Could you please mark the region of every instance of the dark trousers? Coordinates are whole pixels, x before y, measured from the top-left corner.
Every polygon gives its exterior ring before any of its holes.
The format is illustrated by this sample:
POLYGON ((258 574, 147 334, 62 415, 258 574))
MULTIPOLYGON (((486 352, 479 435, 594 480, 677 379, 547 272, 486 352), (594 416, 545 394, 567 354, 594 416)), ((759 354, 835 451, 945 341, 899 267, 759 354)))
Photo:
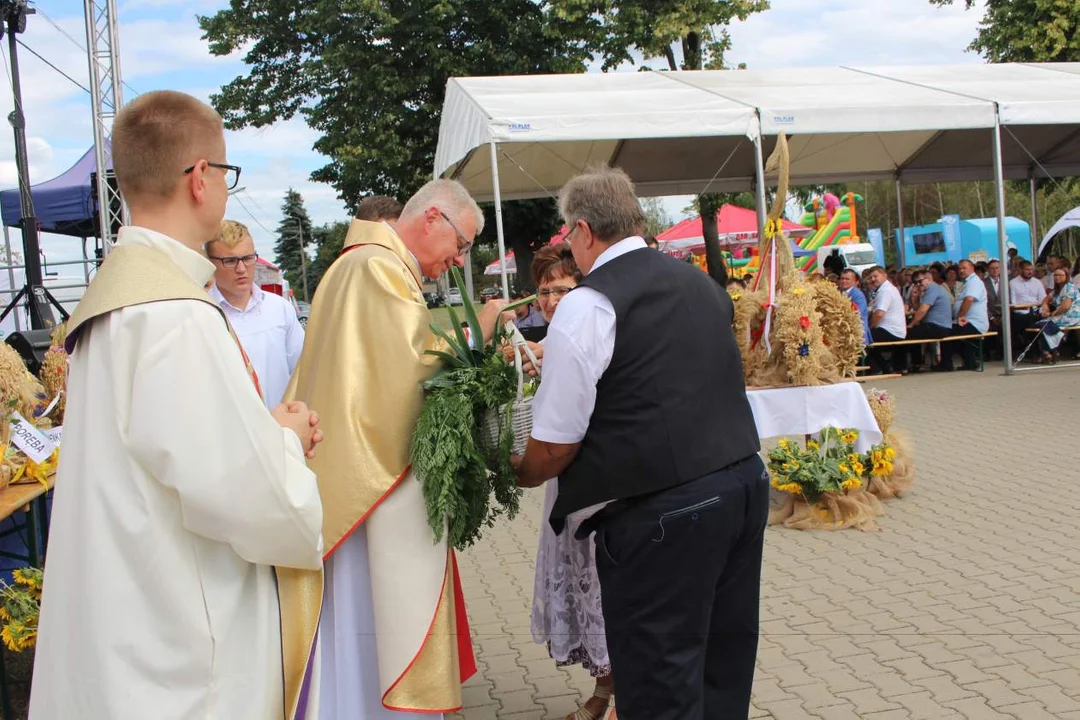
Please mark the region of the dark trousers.
MULTIPOLYGON (((870 348, 867 357, 870 373, 875 374, 879 373, 900 372, 906 369, 906 363, 907 349, 902 347, 880 349, 870 348)), ((874 342, 888 342, 906 339, 898 337, 879 327, 871 328, 871 337, 874 342)))
MULTIPOLYGON (((977 370, 979 366, 977 358, 978 344, 979 340, 958 340, 941 344, 941 367, 947 370, 954 368, 953 357, 962 351, 964 360, 964 367, 968 370, 977 370)), ((949 335, 977 335, 982 333, 971 324, 971 323, 962 326, 955 323, 949 335)))
POLYGON ((1042 317, 1037 313, 1029 311, 1017 312, 1015 311, 1011 313, 1011 329, 1013 341, 1013 351, 1014 359, 1018 356, 1020 352, 1036 339, 1036 334, 1026 332, 1028 328, 1036 327, 1038 321, 1042 317))
MULTIPOLYGON (((924 339, 928 340, 941 338, 951 334, 952 327, 945 327, 931 323, 924 320, 908 329, 907 339, 911 340, 918 339, 924 339)), ((918 366, 923 364, 923 358, 927 345, 912 345, 910 351, 912 364, 918 366)))
POLYGON ((731 720, 748 716, 758 639, 759 599, 763 542, 769 507, 769 478, 759 457, 755 455, 722 470, 659 493, 618 505, 616 510, 597 519, 596 558, 619 720, 731 720))

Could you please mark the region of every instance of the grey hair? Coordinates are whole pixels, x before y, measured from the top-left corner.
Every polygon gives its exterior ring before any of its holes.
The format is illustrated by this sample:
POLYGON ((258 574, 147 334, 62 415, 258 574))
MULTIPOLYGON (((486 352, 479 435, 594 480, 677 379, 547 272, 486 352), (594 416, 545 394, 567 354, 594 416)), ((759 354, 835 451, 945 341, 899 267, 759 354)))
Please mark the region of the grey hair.
POLYGON ((646 216, 637 198, 633 182, 622 169, 608 167, 599 167, 590 169, 568 181, 560 191, 558 200, 560 213, 567 226, 572 227, 580 220, 587 222, 594 235, 606 242, 614 242, 630 236, 641 235, 647 226, 646 216))
POLYGON ((455 218, 470 211, 475 216, 477 237, 482 231, 485 223, 484 214, 463 185, 455 180, 437 179, 424 184, 407 202, 401 212, 401 219, 406 220, 422 214, 432 207, 436 207, 455 218))

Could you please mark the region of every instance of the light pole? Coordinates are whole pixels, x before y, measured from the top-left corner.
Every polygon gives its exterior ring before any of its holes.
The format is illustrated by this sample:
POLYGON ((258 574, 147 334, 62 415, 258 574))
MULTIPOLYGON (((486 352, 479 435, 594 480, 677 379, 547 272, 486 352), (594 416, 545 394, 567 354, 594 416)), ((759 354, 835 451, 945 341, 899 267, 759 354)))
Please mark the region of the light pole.
POLYGON ((308 290, 307 263, 306 251, 305 251, 302 227, 302 223, 300 219, 293 216, 286 216, 297 222, 300 249, 300 253, 302 276, 302 285, 305 304, 310 302, 308 290))

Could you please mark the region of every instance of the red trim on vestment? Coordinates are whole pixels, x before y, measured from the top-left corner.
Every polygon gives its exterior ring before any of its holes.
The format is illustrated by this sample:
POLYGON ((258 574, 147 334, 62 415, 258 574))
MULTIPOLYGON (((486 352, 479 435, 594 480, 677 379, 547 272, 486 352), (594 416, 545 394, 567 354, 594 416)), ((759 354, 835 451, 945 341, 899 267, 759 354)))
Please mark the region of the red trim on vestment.
POLYGON ((471 633, 468 620, 462 586, 455 553, 451 548, 450 552, 453 574, 457 635, 460 679, 462 684, 477 673, 477 667, 471 640, 471 633))
MULTIPOLYGON (((444 575, 443 590, 425 636, 425 640, 418 652, 399 677, 391 685, 383 695, 381 701, 384 707, 393 711, 410 712, 428 714, 437 714, 455 712, 461 709, 461 704, 455 707, 440 709, 418 709, 397 707, 386 704, 386 698, 406 676, 419 658, 425 647, 427 640, 431 635, 434 624, 438 616, 438 607, 443 603, 447 576, 446 573, 452 573, 454 584, 453 591, 456 601, 460 590, 457 582, 456 561, 453 556, 453 551, 449 550, 449 558, 444 575)), ((455 613, 459 619, 464 612, 464 602, 462 597, 460 606, 461 610, 455 613)), ((476 672, 475 660, 473 659, 470 676, 476 672)), ((461 638, 459 634, 458 643, 460 665, 461 638)), ((470 640, 470 656, 471 654, 471 638, 470 640)), ((467 678, 461 677, 462 682, 467 678)))
POLYGON ((393 484, 343 536, 331 549, 324 554, 323 559, 324 563, 339 548, 389 495, 404 479, 411 469, 411 465, 406 467, 402 473, 393 484))

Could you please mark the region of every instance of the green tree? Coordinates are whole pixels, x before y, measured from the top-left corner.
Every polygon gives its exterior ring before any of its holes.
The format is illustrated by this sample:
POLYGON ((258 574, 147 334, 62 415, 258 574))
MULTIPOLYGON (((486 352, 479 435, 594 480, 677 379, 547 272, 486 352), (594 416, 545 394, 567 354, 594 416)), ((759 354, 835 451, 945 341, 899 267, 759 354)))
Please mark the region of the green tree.
MULTIPOLYGON (((310 249, 315 238, 311 221, 300 193, 291 188, 286 191, 281 208, 283 217, 276 231, 277 236, 274 247, 276 264, 281 268, 298 298, 303 298, 302 260, 300 244, 301 228, 306 250, 310 249)), ((311 283, 311 264, 308 260, 308 290, 309 297, 315 286, 311 283)))
POLYGON ((509 0, 493 3, 482 0, 320 0, 299 4, 268 0, 231 0, 228 8, 198 19, 213 55, 225 55, 244 49, 249 72, 229 82, 211 98, 230 128, 259 127, 300 115, 322 135, 313 148, 330 158, 330 163, 314 172, 313 179, 330 183, 350 208, 368 192, 406 198, 430 178, 446 82, 452 76, 572 72, 584 70, 585 51, 563 41, 538 4, 527 0, 509 0))
MULTIPOLYGON (((514 251, 517 270, 516 279, 510 283, 519 289, 531 288, 532 284, 530 270, 533 256, 536 250, 544 246, 559 229, 561 225, 554 198, 528 201, 504 203, 502 212, 505 236, 508 248, 514 251)), ((485 227, 479 242, 497 247, 495 208, 493 204, 485 204, 483 208, 485 215, 485 227)), ((498 258, 497 249, 494 257, 498 258)))
MULTIPOLYGON (((992 62, 1059 62, 1080 60, 1080 3, 1075 0, 986 0, 985 12, 976 37, 969 47, 992 62)), ((954 4, 954 0, 929 0, 933 4, 941 6, 954 4)), ((975 0, 962 0, 968 10, 976 5, 975 0)))
MULTIPOLYGON (((576 31, 602 61, 604 71, 635 61, 635 51, 646 59, 663 58, 670 70, 726 69, 725 53, 732 46, 727 27, 734 20, 743 20, 770 7, 767 0, 571 0, 550 0, 555 15, 576 31)), ((727 275, 722 259, 715 222, 703 221, 703 232, 710 275, 724 285, 727 275)), ((703 194, 698 202, 702 218, 712 218, 723 203, 723 197, 703 194)))
POLYGON ((646 216, 647 222, 647 232, 654 236, 659 234, 670 227, 673 223, 672 219, 665 206, 662 198, 657 197, 641 198, 641 204, 646 216))
MULTIPOLYGON (((230 128, 261 127, 300 115, 320 136, 313 148, 331 160, 312 174, 312 180, 329 183, 349 209, 370 192, 407 198, 431 177, 446 83, 453 76, 582 72, 589 54, 583 41, 568 37, 566 23, 532 0, 315 0, 305 3, 286 3, 279 0, 230 0, 228 8, 198 19, 212 53, 220 56, 242 51, 249 71, 226 84, 211 100, 230 128)), ((508 221, 506 231, 509 247, 531 257, 530 238, 535 228, 519 228, 508 221)), ((510 207, 524 203, 506 203, 507 216, 512 215, 510 207)), ((524 216, 538 214, 539 210, 522 210, 524 216)))
POLYGON ((313 232, 314 237, 309 247, 313 244, 316 248, 315 257, 309 266, 309 282, 310 290, 313 296, 324 274, 341 253, 349 227, 349 223, 339 221, 316 228, 313 232))

